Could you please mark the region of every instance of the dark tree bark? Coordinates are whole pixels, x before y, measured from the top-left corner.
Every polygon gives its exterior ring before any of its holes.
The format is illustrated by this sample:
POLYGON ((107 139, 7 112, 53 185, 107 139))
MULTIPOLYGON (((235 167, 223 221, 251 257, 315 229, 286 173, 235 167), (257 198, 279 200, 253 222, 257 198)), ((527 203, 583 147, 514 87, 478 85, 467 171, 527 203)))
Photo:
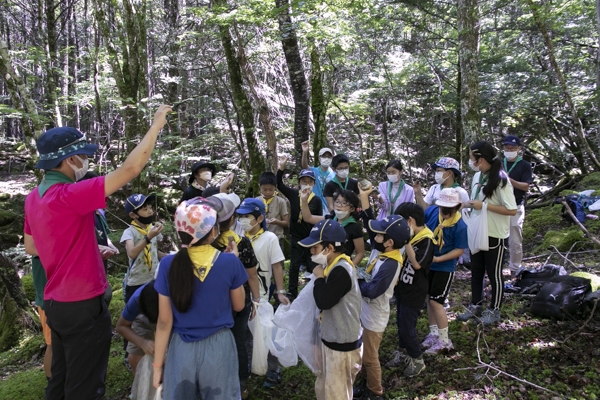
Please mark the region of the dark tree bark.
POLYGON ((327 138, 326 136, 327 130, 325 118, 326 116, 327 106, 323 90, 323 81, 322 83, 323 74, 320 63, 319 54, 317 48, 313 45, 310 53, 311 63, 311 106, 314 126, 313 145, 313 154, 318 154, 319 149, 323 147, 327 147, 327 138))
POLYGON ((57 71, 58 65, 58 46, 57 21, 56 12, 58 6, 54 0, 45 0, 45 14, 46 30, 47 34, 45 38, 45 49, 46 55, 45 59, 47 76, 46 95, 47 104, 53 106, 53 118, 55 126, 63 126, 62 117, 58 101, 58 75, 57 71))

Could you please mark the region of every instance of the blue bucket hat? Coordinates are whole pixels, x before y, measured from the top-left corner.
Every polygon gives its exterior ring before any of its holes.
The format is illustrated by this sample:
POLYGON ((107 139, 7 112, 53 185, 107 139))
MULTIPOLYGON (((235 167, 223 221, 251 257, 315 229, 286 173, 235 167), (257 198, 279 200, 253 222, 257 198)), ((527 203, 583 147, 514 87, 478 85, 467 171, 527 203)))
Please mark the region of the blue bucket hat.
POLYGON ((314 225, 310 232, 309 236, 297 243, 304 247, 311 247, 324 241, 336 243, 336 245, 342 245, 346 240, 347 234, 343 227, 336 221, 329 219, 324 219, 314 225))
POLYGON ((393 239, 396 244, 402 246, 406 244, 410 239, 410 229, 407 222, 402 216, 396 215, 391 215, 381 220, 369 220, 369 228, 374 232, 380 234, 386 234, 393 239))
POLYGON ((142 194, 133 194, 126 199, 124 206, 126 213, 134 212, 145 205, 146 203, 155 201, 157 195, 153 194, 146 196, 142 194))
POLYGON ((85 135, 75 128, 69 127, 59 127, 50 129, 41 135, 36 141, 36 145, 39 155, 39 160, 34 168, 49 170, 55 168, 65 159, 72 156, 82 154, 89 156, 94 155, 99 146, 95 144, 88 144, 85 135))
POLYGON ((236 212, 239 215, 245 215, 253 213, 258 212, 265 217, 262 222, 262 228, 266 230, 267 229, 266 220, 266 215, 265 206, 262 200, 254 198, 245 198, 242 202, 236 212))

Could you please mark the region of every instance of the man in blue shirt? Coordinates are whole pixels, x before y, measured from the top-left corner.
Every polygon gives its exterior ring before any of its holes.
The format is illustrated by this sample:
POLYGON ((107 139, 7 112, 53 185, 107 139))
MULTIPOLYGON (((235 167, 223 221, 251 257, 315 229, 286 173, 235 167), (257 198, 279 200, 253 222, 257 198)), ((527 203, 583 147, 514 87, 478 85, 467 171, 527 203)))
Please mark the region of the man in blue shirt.
POLYGON ((319 151, 319 159, 320 165, 317 167, 308 165, 309 143, 310 142, 306 141, 302 143, 302 169, 306 169, 310 168, 315 174, 315 184, 313 187, 313 193, 321 199, 323 206, 323 215, 328 214, 328 207, 323 191, 325 184, 332 180, 335 176, 335 172, 330 167, 333 156, 333 151, 328 148, 321 148, 319 151))

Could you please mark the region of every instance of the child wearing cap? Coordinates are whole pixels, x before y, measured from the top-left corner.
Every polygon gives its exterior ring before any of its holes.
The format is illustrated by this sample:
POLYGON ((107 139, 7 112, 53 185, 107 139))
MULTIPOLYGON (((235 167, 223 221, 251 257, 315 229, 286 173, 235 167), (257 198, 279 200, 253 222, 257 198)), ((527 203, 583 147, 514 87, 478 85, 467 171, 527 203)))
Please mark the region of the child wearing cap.
POLYGON ((302 142, 302 169, 309 169, 313 171, 315 176, 315 184, 313 187, 313 193, 322 200, 322 205, 323 215, 328 213, 328 209, 327 202, 323 193, 325 185, 335 177, 335 172, 330 167, 332 163, 333 151, 329 148, 324 147, 319 150, 319 166, 309 166, 308 162, 309 148, 309 142, 307 141, 302 142))
POLYGON ((387 181, 381 182, 379 184, 379 202, 381 206, 377 219, 381 220, 388 216, 393 214, 395 209, 401 204, 405 202, 415 202, 414 188, 406 184, 402 177, 403 167, 400 160, 391 160, 386 166, 387 181))
POLYGON ((326 184, 323 190, 323 194, 326 200, 328 210, 334 210, 334 195, 342 190, 349 190, 358 195, 359 193, 357 180, 349 177, 350 160, 345 154, 337 154, 332 159, 331 166, 336 175, 331 181, 326 184))
POLYGON ((281 248, 285 228, 289 227, 289 218, 287 206, 285 199, 277 195, 277 177, 271 172, 264 172, 259 177, 259 187, 261 195, 256 198, 260 199, 265 204, 265 210, 267 229, 275 234, 279 240, 281 248))
POLYGON ((389 319, 390 308, 389 304, 403 264, 403 258, 400 249, 406 245, 410 238, 410 229, 405 219, 400 216, 392 215, 381 220, 374 220, 372 211, 369 207, 363 214, 363 221, 367 229, 373 247, 379 251, 379 256, 368 265, 366 272, 371 275, 370 282, 359 278, 359 285, 362 297, 362 304, 361 321, 363 328, 363 366, 361 373, 365 379, 354 391, 354 397, 361 397, 367 399, 382 399, 383 392, 381 370, 378 353, 380 344, 389 319))
POLYGON ((207 202, 197 198, 182 202, 177 208, 174 219, 175 226, 182 242, 182 247, 175 255, 168 255, 162 260, 154 287, 159 294, 159 312, 155 337, 154 386, 158 387, 163 380, 163 398, 168 399, 240 399, 240 387, 235 340, 231 330, 234 324, 232 311, 239 312, 245 308, 245 296, 243 284, 247 281, 248 276, 240 260, 233 254, 219 251, 210 244, 219 236, 219 227, 217 223, 217 211, 207 202))
MULTIPOLYGON (((269 290, 271 283, 272 276, 275 282, 277 298, 282 304, 286 305, 290 303, 285 291, 282 262, 285 258, 279 245, 277 238, 273 233, 266 230, 265 212, 264 203, 256 198, 245 198, 237 210, 238 218, 243 228, 246 233, 246 237, 251 241, 258 263, 258 274, 260 290, 260 301, 269 301, 269 290)), ((281 382, 281 372, 277 358, 269 352, 268 359, 268 371, 264 386, 270 388, 281 382)))
POLYGON ((441 191, 435 206, 429 207, 425 212, 425 219, 427 227, 433 231, 436 244, 434 248, 434 255, 429 274, 429 289, 427 307, 430 328, 430 332, 423 343, 423 347, 427 348, 426 353, 433 354, 449 351, 454 348, 451 340, 448 336, 448 318, 444 307, 444 303, 449 293, 456 267, 457 260, 463 253, 464 249, 468 248, 467 227, 461 217, 460 209, 462 204, 459 192, 453 188, 446 188, 441 191))
MULTIPOLYGON (((189 186, 185 189, 180 202, 204 195, 203 193, 208 187, 208 185, 216 173, 216 167, 214 164, 203 161, 198 161, 192 165, 190 177, 188 179, 189 186)), ((233 181, 234 174, 230 173, 226 179, 221 185, 219 189, 222 192, 226 192, 233 181)))
POLYGON ((461 175, 460 168, 460 164, 455 159, 448 157, 443 157, 431 165, 435 172, 435 178, 436 184, 430 187, 425 197, 423 198, 421 187, 421 183, 417 182, 414 186, 416 202, 424 209, 431 205, 435 205, 435 203, 439 197, 441 191, 446 188, 454 188, 460 193, 461 202, 467 202, 469 198, 468 192, 459 185, 458 180, 461 175))
POLYGON ((309 236, 298 243, 302 246, 310 248, 311 258, 318 265, 312 270, 315 275, 313 294, 316 304, 322 312, 321 317, 321 351, 323 358, 323 373, 317 377, 315 384, 316 399, 321 400, 342 398, 351 399, 353 383, 360 368, 362 355, 362 330, 360 322, 361 300, 356 271, 350 258, 344 254, 342 245, 346 238, 346 232, 338 222, 327 219, 315 224, 309 236))
MULTIPOLYGON (((288 290, 292 298, 298 297, 298 286, 299 270, 301 265, 305 265, 308 272, 312 272, 314 264, 311 260, 310 253, 307 249, 298 244, 299 241, 309 236, 313 224, 307 222, 302 216, 301 207, 300 190, 287 186, 283 181, 283 175, 287 162, 287 157, 281 156, 279 162, 279 168, 277 172, 277 182, 279 191, 288 198, 290 205, 290 266, 288 280, 288 290)), ((312 191, 315 184, 315 175, 313 171, 309 169, 304 169, 300 172, 299 179, 299 185, 301 189, 306 190, 312 194, 308 198, 308 207, 312 215, 322 215, 322 203, 319 198, 312 191)))

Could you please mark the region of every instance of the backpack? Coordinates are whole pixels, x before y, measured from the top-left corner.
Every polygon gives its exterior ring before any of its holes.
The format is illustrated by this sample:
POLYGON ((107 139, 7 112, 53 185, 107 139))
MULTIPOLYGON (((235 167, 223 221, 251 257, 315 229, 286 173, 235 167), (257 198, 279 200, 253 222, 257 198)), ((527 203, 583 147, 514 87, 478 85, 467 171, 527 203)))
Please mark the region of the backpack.
POLYGON ((523 269, 518 272, 514 286, 518 288, 518 293, 525 294, 536 294, 546 282, 557 276, 567 275, 567 272, 564 267, 552 264, 547 264, 547 265, 533 269, 523 269))
MULTIPOLYGON (((563 198, 576 218, 580 223, 584 223, 586 219, 586 214, 584 204, 583 204, 579 195, 568 195, 563 198)), ((575 222, 566 210, 563 205, 561 213, 563 218, 569 222, 573 223, 575 222)))
POLYGON ((540 317, 560 319, 558 320, 571 319, 577 316, 583 312, 583 306, 585 297, 591 290, 590 280, 585 278, 569 276, 556 276, 544 284, 532 302, 530 309, 532 314, 540 317))

